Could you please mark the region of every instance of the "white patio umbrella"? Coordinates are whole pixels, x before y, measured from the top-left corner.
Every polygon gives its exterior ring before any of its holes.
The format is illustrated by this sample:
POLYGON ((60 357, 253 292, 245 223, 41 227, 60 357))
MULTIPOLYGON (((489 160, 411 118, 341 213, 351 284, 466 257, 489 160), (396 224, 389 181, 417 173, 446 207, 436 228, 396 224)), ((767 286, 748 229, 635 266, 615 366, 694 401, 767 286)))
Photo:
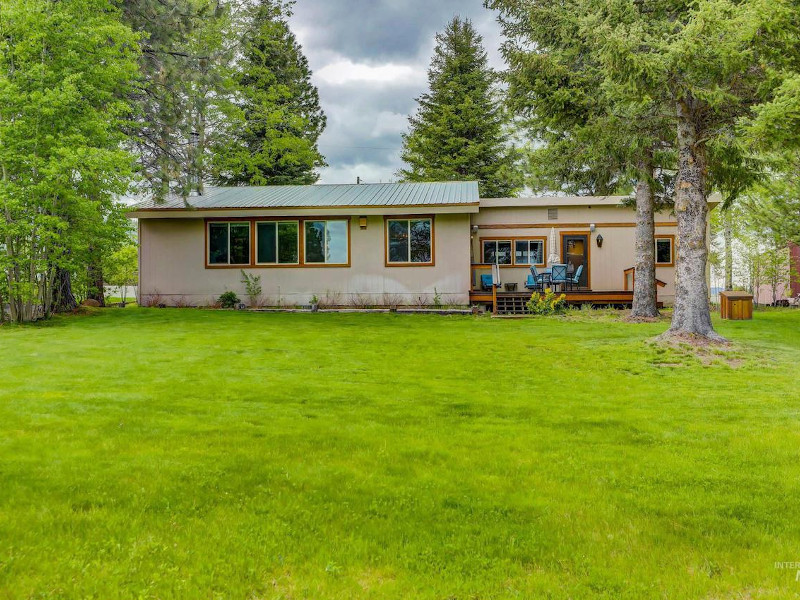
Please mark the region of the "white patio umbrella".
POLYGON ((548 267, 552 267, 553 264, 560 264, 559 243, 558 236, 555 228, 551 228, 549 244, 549 249, 550 251, 548 256, 547 263, 548 267))

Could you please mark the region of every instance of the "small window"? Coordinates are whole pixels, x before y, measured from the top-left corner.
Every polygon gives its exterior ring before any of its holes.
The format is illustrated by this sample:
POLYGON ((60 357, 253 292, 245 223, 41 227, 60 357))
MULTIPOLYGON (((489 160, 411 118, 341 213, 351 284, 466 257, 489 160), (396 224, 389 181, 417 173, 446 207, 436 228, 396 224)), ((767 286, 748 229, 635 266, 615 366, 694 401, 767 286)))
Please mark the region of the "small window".
POLYGON ((256 223, 256 264, 299 264, 299 223, 295 221, 273 221, 256 223))
POLYGON ((674 253, 673 244, 673 237, 657 237, 655 241, 655 263, 658 265, 668 265, 670 266, 674 263, 673 258, 674 253))
POLYGON ((208 231, 208 261, 209 265, 250 265, 250 222, 232 222, 230 223, 210 223, 208 231))
POLYGON ((515 240, 515 246, 514 263, 518 265, 539 265, 544 264, 544 240, 515 240))
POLYGON ((388 263, 401 264, 405 263, 424 264, 433 264, 433 230, 432 219, 428 218, 420 219, 387 219, 387 255, 388 263))
POLYGON ((512 265, 512 244, 510 240, 483 240, 483 264, 489 264, 512 265))
POLYGON ((347 264, 349 255, 348 240, 348 221, 342 220, 334 220, 330 221, 305 221, 305 264, 347 264))
POLYGON ((557 220, 558 218, 558 208, 549 208, 548 211, 548 220, 557 220))

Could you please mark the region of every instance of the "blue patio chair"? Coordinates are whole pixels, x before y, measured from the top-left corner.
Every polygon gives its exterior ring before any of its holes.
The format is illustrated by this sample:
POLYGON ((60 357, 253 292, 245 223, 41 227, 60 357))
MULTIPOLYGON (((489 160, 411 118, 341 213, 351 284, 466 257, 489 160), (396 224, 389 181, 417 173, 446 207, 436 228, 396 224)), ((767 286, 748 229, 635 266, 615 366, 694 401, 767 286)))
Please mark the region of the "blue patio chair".
POLYGON ((526 281, 525 288, 529 290, 538 290, 540 287, 540 283, 536 279, 533 274, 529 274, 526 281))
MULTIPOLYGON (((492 279, 492 274, 482 274, 480 277, 482 291, 491 291, 493 286, 492 279)), ((499 287, 499 284, 496 286, 499 287)))
POLYGON ((570 288, 580 284, 580 280, 583 270, 584 266, 580 264, 572 276, 567 278, 567 283, 570 288))
POLYGON ((536 284, 540 290, 543 290, 546 284, 549 283, 549 273, 539 273, 535 265, 531 265, 530 269, 531 273, 528 279, 530 282, 531 276, 536 284))
POLYGON ((567 264, 553 264, 551 270, 551 274, 550 283, 553 285, 563 285, 565 288, 568 282, 567 275, 567 264))

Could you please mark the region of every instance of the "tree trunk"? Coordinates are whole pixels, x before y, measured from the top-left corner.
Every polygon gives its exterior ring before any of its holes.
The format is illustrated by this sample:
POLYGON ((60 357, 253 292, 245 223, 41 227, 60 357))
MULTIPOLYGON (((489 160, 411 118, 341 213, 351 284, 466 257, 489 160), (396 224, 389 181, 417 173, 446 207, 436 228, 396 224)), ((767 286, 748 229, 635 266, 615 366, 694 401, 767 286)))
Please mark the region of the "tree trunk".
POLYGON ((677 102, 678 119, 677 133, 678 143, 678 168, 675 206, 678 234, 676 269, 677 273, 676 296, 672 324, 667 336, 697 336, 719 341, 725 340, 714 331, 711 321, 707 280, 707 225, 708 207, 706 197, 706 153, 704 142, 699 141, 692 98, 677 102))
POLYGON ((88 280, 88 287, 87 298, 97 301, 101 307, 105 307, 104 288, 104 281, 100 253, 94 248, 89 248, 88 280))
POLYGON ((61 268, 57 268, 55 278, 53 294, 53 312, 58 313, 69 312, 76 309, 78 305, 73 293, 71 285, 71 276, 68 270, 61 268))
POLYGON ((657 306, 657 290, 655 272, 655 235, 654 194, 651 182, 653 173, 652 156, 647 156, 639 165, 639 179, 636 186, 636 221, 635 244, 636 259, 634 285, 634 293, 631 316, 635 318, 650 318, 657 317, 659 313, 657 306))
POLYGON ((733 236, 730 210, 725 210, 723 214, 724 255, 725 283, 725 290, 729 291, 733 290, 733 257, 732 244, 733 236))

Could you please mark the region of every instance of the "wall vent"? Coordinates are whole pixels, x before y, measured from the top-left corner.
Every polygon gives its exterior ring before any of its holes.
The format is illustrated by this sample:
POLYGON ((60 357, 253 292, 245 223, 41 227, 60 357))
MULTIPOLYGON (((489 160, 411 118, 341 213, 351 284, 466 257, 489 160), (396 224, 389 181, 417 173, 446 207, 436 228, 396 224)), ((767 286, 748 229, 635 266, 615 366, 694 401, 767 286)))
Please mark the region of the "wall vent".
POLYGON ((557 220, 558 218, 558 208, 548 208, 548 220, 557 220))

